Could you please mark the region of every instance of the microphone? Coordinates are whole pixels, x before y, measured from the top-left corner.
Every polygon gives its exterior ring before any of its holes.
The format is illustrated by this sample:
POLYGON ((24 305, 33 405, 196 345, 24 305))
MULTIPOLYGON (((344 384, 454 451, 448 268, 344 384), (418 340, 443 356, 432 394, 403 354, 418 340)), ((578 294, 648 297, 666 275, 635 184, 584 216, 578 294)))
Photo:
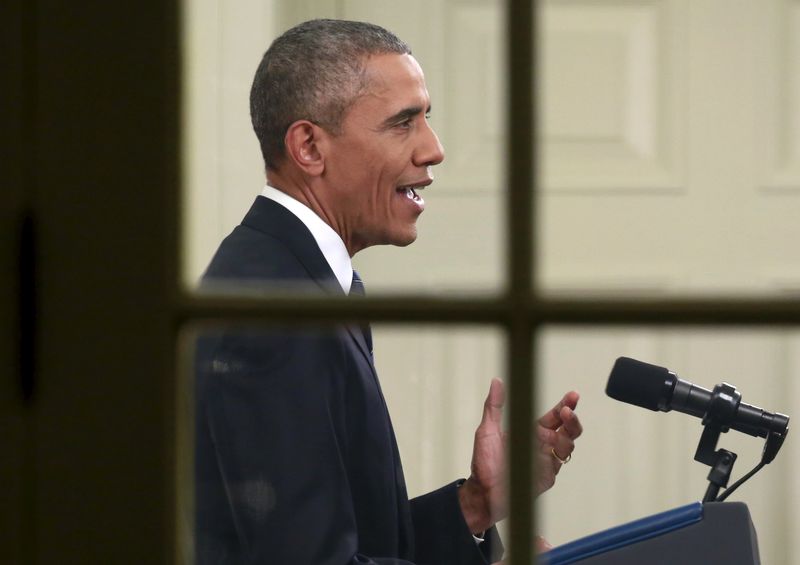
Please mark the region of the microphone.
POLYGON ((757 407, 741 402, 741 394, 731 385, 724 383, 718 385, 711 391, 681 379, 674 373, 665 368, 621 356, 616 361, 610 374, 606 389, 607 395, 617 400, 655 411, 668 412, 672 410, 703 418, 703 423, 715 422, 725 433, 731 428, 758 438, 775 434, 784 439, 788 431, 789 417, 783 414, 769 412, 757 407))

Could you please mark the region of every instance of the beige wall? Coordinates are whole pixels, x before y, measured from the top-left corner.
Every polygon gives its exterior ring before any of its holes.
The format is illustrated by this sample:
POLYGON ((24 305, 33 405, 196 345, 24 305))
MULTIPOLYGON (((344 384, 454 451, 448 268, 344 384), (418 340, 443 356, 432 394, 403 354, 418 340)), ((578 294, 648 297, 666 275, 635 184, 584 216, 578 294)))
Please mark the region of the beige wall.
MULTIPOLYGON (((785 294, 800 291, 800 40, 800 1, 690 0, 588 1, 545 2, 541 67, 543 197, 540 205, 541 283, 552 292, 669 295, 785 294)), ((331 16, 364 19, 385 25, 408 41, 424 67, 433 101, 433 121, 448 154, 429 192, 418 242, 406 249, 372 248, 354 258, 371 292, 492 293, 504 287, 502 2, 489 0, 276 2, 197 0, 186 3, 187 32, 186 281, 196 281, 219 240, 237 223, 264 182, 258 145, 250 129, 247 98, 251 78, 262 52, 279 30, 308 17, 331 16)), ((707 470, 691 460, 701 427, 692 417, 651 413, 612 402, 602 394, 614 358, 628 355, 671 367, 684 377, 709 387, 724 380, 737 384, 748 402, 791 414, 800 403, 800 332, 772 330, 600 329, 555 328, 542 334, 540 398, 545 406, 573 387, 583 394, 580 410, 587 429, 574 460, 540 504, 544 533, 557 543, 700 498, 707 470)), ((490 377, 503 374, 503 334, 484 328, 375 327, 376 358, 402 450, 411 493, 419 493, 468 472, 471 438, 490 377)), ((800 501, 800 451, 790 439, 779 457, 736 496, 750 505, 759 533, 764 563, 789 565, 800 560, 800 548, 790 533, 800 501)), ((751 437, 724 438, 741 455, 734 476, 739 476, 753 465, 762 445, 751 437)))

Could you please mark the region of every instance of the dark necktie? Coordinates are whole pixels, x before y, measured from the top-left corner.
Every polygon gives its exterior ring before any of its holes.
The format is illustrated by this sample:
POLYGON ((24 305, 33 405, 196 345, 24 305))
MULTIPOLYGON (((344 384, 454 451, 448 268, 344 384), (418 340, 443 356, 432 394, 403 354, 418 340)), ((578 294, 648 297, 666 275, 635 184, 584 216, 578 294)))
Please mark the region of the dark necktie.
MULTIPOLYGON (((357 272, 354 269, 350 291, 350 295, 352 296, 365 297, 365 290, 363 282, 357 272)), ((373 355, 373 345, 370 324, 366 323, 360 326, 371 356, 373 355)))

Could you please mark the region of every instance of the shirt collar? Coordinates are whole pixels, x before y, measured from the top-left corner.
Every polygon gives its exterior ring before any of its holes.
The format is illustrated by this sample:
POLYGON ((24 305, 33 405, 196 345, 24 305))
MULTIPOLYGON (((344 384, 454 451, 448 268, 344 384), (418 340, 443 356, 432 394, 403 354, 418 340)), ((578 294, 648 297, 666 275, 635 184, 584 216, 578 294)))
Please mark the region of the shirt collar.
POLYGON ((337 279, 345 294, 349 294, 353 273, 352 262, 345 245, 339 234, 312 210, 305 205, 289 195, 267 184, 262 191, 261 195, 281 205, 291 212, 308 228, 337 279))

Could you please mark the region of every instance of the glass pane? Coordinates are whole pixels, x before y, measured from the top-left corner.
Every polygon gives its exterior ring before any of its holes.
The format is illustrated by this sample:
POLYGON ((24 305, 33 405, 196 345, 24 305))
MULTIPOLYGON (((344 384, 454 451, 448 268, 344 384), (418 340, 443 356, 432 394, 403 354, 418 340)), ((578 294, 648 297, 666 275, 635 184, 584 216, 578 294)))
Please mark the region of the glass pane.
POLYGON ((542 73, 540 77, 542 186, 540 213, 539 283, 546 292, 636 293, 646 295, 773 295, 800 291, 800 248, 792 243, 800 238, 800 95, 800 41, 800 8, 794 3, 772 2, 767 5, 719 3, 570 3, 552 1, 543 5, 542 73))
POLYGON ((494 328, 481 326, 373 326, 374 363, 381 385, 376 384, 360 327, 193 327, 183 330, 178 432, 179 537, 182 563, 217 563, 225 556, 243 561, 269 551, 269 562, 349 563, 356 551, 372 557, 400 557, 435 563, 432 547, 437 544, 457 553, 479 551, 458 510, 459 491, 453 481, 469 476, 474 436, 493 377, 504 374, 502 334, 494 328), (411 503, 412 523, 419 529, 415 535, 416 555, 410 555, 406 497, 412 498, 443 488, 433 496, 411 503), (435 528, 424 528, 431 521, 437 521, 435 528))
MULTIPOLYGON (((424 0, 394 1, 297 2, 276 0, 271 2, 185 3, 185 125, 184 250, 183 283, 193 289, 223 238, 238 225, 265 185, 264 162, 250 121, 249 94, 255 71, 267 46, 286 29, 309 18, 332 17, 367 21, 387 27, 408 43, 423 70, 432 107, 429 124, 438 135, 447 158, 433 169, 434 183, 424 191, 425 209, 417 223, 418 237, 411 247, 368 248, 353 259, 372 292, 487 293, 500 291, 504 285, 504 253, 502 164, 503 116, 502 5, 495 2, 438 3, 433 6, 424 0)), ((326 203, 326 194, 316 194, 312 207, 342 238, 350 255, 356 252, 360 242, 351 233, 374 229, 361 235, 369 244, 407 245, 412 238, 390 232, 400 216, 403 223, 411 205, 399 187, 424 181, 429 175, 422 162, 438 163, 440 156, 419 154, 431 148, 421 147, 411 156, 408 139, 397 132, 384 134, 393 136, 384 148, 385 135, 329 159, 326 171, 341 166, 345 176, 330 174, 313 190, 335 189, 337 196, 326 203), (377 205, 370 196, 374 182, 378 182, 377 205), (399 159, 393 145, 402 145, 399 159), (365 218, 377 225, 364 226, 365 218)), ((316 58, 304 55, 298 66, 306 73, 300 77, 305 88, 315 70, 305 68, 316 58)), ((294 182, 273 174, 270 181, 296 196, 294 182)), ((391 103, 398 103, 399 90, 393 82, 391 103)), ((346 116, 361 115, 363 108, 352 106, 346 116)), ((416 126, 428 132, 424 120, 416 126)))
MULTIPOLYGON (((586 432, 579 438, 573 460, 563 469, 553 492, 541 498, 539 509, 543 534, 556 545, 617 525, 703 499, 710 467, 693 460, 703 430, 701 419, 674 411, 667 413, 652 411, 611 399, 604 392, 609 375, 617 357, 624 356, 670 369, 680 378, 710 390, 723 381, 735 385, 745 403, 791 416, 800 399, 800 332, 783 330, 658 328, 548 327, 540 335, 539 398, 543 408, 565 390, 574 389, 582 394, 577 410, 586 432)), ((800 449, 790 438, 773 461, 727 499, 747 503, 758 535, 762 563, 798 563, 800 548, 793 528, 800 484, 794 468, 800 449)), ((738 454, 730 485, 759 462, 765 440, 732 430, 722 435, 718 446, 738 454)), ((632 372, 636 379, 646 379, 646 373, 632 372)))

